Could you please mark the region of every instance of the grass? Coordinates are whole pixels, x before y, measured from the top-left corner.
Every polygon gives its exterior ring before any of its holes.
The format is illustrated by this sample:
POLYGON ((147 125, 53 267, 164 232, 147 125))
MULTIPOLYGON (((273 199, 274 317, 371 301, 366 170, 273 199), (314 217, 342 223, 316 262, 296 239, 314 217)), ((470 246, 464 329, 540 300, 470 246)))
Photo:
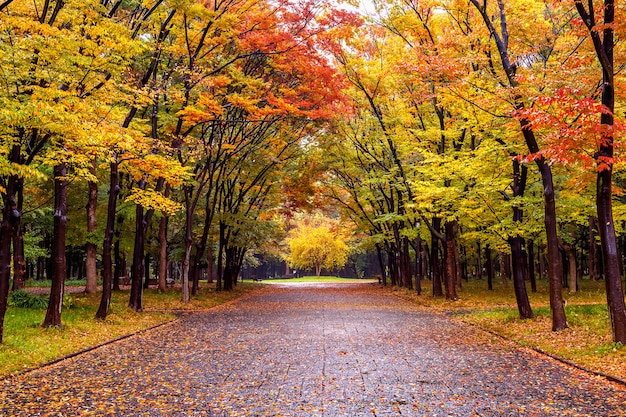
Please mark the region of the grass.
POLYGON ((257 288, 253 284, 239 283, 232 292, 217 292, 211 287, 203 287, 199 296, 188 303, 180 302, 180 290, 169 290, 163 293, 151 289, 144 292, 143 299, 144 313, 138 313, 127 307, 129 291, 114 292, 108 316, 104 321, 95 320, 94 316, 100 301, 100 294, 72 294, 75 306, 64 310, 62 316, 63 328, 44 328, 40 326, 46 314, 46 309, 30 309, 9 307, 5 316, 3 343, 0 347, 0 376, 18 373, 44 363, 87 348, 176 319, 175 312, 181 310, 196 310, 210 308, 237 298, 257 288))
POLYGON ((402 297, 445 313, 453 315, 454 319, 469 323, 502 336, 523 346, 534 348, 565 359, 592 370, 626 380, 626 348, 612 342, 603 281, 597 282, 583 280, 577 293, 573 295, 568 294, 567 289, 563 289, 563 295, 566 302, 565 309, 569 328, 558 332, 552 332, 547 281, 539 281, 537 293, 528 292, 536 319, 520 320, 511 283, 506 287, 500 282, 494 284, 494 291, 488 291, 486 281, 463 282, 463 290, 458 293, 460 301, 448 301, 443 298, 433 298, 429 281, 420 297, 415 292, 397 288, 392 290, 402 297))
POLYGON ((277 283, 281 284, 296 283, 313 283, 317 282, 322 283, 345 283, 352 282, 356 283, 377 282, 376 280, 359 279, 351 278, 344 278, 332 276, 307 276, 298 278, 281 279, 263 280, 263 283, 277 283))

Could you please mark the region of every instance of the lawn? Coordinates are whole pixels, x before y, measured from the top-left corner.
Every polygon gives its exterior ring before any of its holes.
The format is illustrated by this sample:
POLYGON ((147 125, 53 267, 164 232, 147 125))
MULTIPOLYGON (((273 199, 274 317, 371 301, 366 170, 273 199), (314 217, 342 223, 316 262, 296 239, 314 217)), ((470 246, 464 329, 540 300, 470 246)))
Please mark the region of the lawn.
POLYGON ((367 279, 345 278, 338 277, 334 276, 306 276, 304 277, 295 278, 279 279, 273 279, 263 280, 262 283, 275 284, 302 283, 369 283, 378 282, 377 280, 367 279))

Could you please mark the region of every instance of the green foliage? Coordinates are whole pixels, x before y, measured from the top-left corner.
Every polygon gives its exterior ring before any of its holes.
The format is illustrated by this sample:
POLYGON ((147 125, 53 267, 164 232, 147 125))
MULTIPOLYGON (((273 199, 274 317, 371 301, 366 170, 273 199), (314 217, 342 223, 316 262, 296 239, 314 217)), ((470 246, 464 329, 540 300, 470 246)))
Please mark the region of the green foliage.
MULTIPOLYGON (((14 291, 10 293, 8 301, 9 306, 18 308, 33 309, 44 309, 48 308, 49 302, 49 297, 29 293, 27 290, 21 289, 20 290, 14 291)), ((76 305, 76 301, 74 297, 67 293, 65 293, 63 297, 63 309, 71 309, 76 305)))
POLYGON ((8 302, 10 306, 15 307, 21 308, 36 309, 45 309, 48 307, 49 299, 41 296, 32 294, 25 290, 21 289, 10 293, 8 302))

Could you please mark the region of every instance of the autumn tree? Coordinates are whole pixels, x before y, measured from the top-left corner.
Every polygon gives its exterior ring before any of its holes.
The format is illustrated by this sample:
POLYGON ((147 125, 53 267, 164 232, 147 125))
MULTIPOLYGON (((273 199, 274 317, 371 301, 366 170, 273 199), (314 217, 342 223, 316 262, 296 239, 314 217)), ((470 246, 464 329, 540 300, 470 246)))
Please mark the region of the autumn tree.
POLYGON ((602 74, 601 93, 601 102, 603 106, 600 110, 600 138, 596 139, 597 151, 594 156, 597 164, 597 182, 596 201, 600 239, 602 250, 608 310, 611 323, 613 339, 615 342, 626 343, 626 311, 623 293, 612 204, 615 137, 615 77, 614 50, 616 45, 615 36, 615 13, 615 4, 613 0, 604 0, 601 9, 591 0, 585 5, 581 0, 575 0, 575 6, 586 28, 588 29, 602 74), (596 11, 602 9, 602 14, 596 11))
POLYGON ((296 223, 295 227, 289 234, 288 241, 289 247, 288 262, 295 268, 307 269, 314 268, 316 276, 320 276, 322 269, 330 270, 343 267, 347 261, 349 250, 344 232, 339 226, 338 221, 318 216, 309 217, 305 217, 296 223))

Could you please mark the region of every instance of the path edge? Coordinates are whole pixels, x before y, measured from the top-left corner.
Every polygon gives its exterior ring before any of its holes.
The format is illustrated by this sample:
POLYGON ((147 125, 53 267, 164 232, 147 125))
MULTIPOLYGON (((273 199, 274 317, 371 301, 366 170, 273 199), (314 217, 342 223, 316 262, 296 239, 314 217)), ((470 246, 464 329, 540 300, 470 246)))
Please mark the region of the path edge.
POLYGON ((0 382, 26 375, 40 369, 48 367, 61 362, 95 350, 118 342, 133 337, 152 331, 165 326, 174 324, 182 318, 193 314, 197 314, 210 311, 222 307, 226 306, 254 295, 268 287, 264 286, 254 290, 242 296, 214 306, 209 308, 192 310, 170 309, 171 310, 153 309, 148 309, 144 311, 170 312, 176 315, 174 318, 134 332, 126 334, 110 340, 105 341, 96 345, 88 347, 82 349, 34 366, 12 373, 6 375, 0 376, 0 382))

